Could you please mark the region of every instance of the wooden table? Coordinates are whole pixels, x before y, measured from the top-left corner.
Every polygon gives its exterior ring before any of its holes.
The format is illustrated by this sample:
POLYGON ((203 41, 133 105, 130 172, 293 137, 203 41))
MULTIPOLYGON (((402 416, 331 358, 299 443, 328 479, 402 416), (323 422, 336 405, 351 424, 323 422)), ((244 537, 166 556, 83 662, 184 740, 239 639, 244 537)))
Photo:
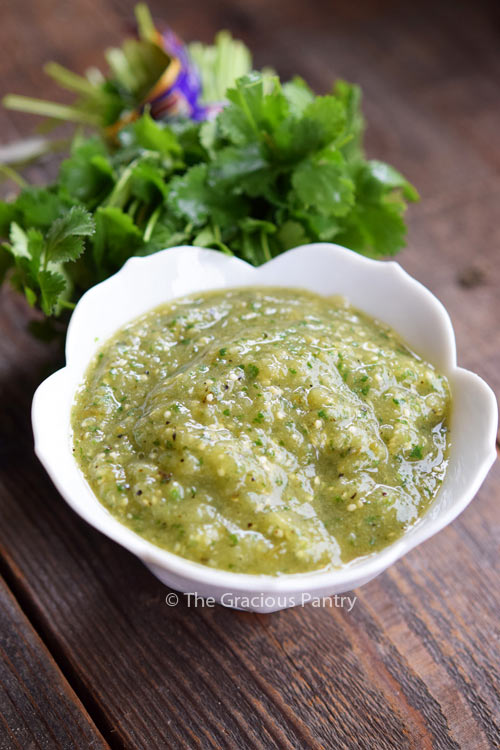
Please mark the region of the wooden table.
MULTIPOLYGON (((33 391, 47 370, 57 365, 56 350, 33 341, 26 331, 29 312, 18 298, 4 289, 0 295, 0 490, 1 636, 2 646, 0 748, 248 748, 482 748, 500 746, 499 649, 500 596, 498 587, 500 472, 497 464, 474 502, 456 522, 359 591, 354 609, 304 607, 265 616, 214 608, 167 607, 164 589, 133 556, 87 526, 62 501, 33 455, 29 411, 33 391)), ((436 293, 448 308, 457 331, 459 359, 500 391, 500 16, 495 2, 367 2, 224 0, 165 3, 150 2, 184 37, 210 40, 217 27, 228 27, 254 47, 257 65, 272 64, 284 77, 300 72, 321 92, 336 75, 361 83, 364 91, 370 154, 394 163, 419 187, 423 200, 410 210, 409 248, 399 257, 403 266, 436 293)), ((0 29, 0 78, 3 91, 51 96, 57 93, 40 69, 49 58, 79 69, 101 62, 101 49, 119 40, 131 17, 131 1, 115 0, 17 0, 3 8, 0 29)), ((33 120, 1 111, 1 142, 29 133, 33 120)))

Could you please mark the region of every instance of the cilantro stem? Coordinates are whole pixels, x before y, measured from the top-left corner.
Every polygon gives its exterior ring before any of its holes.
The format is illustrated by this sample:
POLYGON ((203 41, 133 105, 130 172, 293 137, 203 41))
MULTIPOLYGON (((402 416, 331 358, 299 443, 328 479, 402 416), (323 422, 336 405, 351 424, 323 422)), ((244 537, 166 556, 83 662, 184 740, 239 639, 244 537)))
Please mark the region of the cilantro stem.
POLYGON ((54 103, 34 98, 17 95, 8 95, 3 98, 2 103, 5 108, 67 121, 78 122, 95 126, 99 126, 99 118, 96 116, 81 110, 75 107, 54 103))
POLYGON ((154 210, 149 219, 146 226, 144 231, 143 238, 144 242, 148 242, 150 239, 155 226, 160 215, 161 209, 161 205, 154 210))
POLYGON ((127 208, 127 213, 132 219, 137 209, 140 204, 140 200, 139 199, 135 199, 135 200, 131 202, 128 209, 127 208))
POLYGON ((88 80, 83 76, 76 74, 57 63, 53 62, 49 62, 44 67, 44 72, 54 80, 62 87, 68 90, 96 98, 100 95, 100 91, 88 80))
POLYGON ((140 38, 146 41, 150 41, 154 39, 155 35, 155 27, 149 9, 145 3, 140 3, 135 8, 135 14, 140 38))
POLYGON ((267 261, 271 261, 272 257, 269 246, 268 239, 266 231, 262 228, 261 233, 261 244, 263 252, 264 257, 267 261))
POLYGON ((74 310, 76 306, 76 304, 71 302, 70 301, 59 298, 58 300, 58 304, 62 307, 67 309, 74 310))
POLYGON ((243 232, 243 236, 242 240, 243 244, 243 257, 247 260, 255 264, 256 259, 250 242, 248 233, 243 232))
POLYGON ((214 236, 215 240, 215 244, 218 246, 221 251, 228 255, 233 256, 234 254, 228 246, 222 241, 221 236, 220 227, 216 224, 212 224, 212 229, 214 236))
POLYGON ((15 170, 7 165, 3 164, 0 164, 0 173, 4 174, 6 178, 10 179, 23 189, 27 187, 29 183, 15 170))
POLYGON ((124 169, 122 174, 104 204, 105 205, 123 208, 128 198, 128 190, 126 190, 127 185, 132 175, 133 170, 140 159, 136 158, 124 169))

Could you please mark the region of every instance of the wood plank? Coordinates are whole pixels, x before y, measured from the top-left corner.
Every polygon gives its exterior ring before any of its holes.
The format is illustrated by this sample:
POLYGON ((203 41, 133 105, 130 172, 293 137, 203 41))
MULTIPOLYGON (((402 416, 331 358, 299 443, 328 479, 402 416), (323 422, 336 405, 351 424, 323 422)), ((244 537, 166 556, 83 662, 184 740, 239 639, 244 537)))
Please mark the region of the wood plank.
MULTIPOLYGON (((266 616, 187 607, 185 599, 171 609, 164 604, 165 589, 133 557, 79 521, 58 496, 33 456, 28 412, 31 394, 49 367, 57 365, 57 351, 32 341, 23 328, 31 313, 8 291, 0 291, 0 493, 4 520, 0 525, 0 552, 11 584, 77 691, 113 745, 140 748, 171 746, 232 747, 488 748, 497 745, 500 734, 500 657, 496 643, 500 605, 498 561, 500 474, 498 463, 473 504, 454 524, 359 591, 354 609, 307 607, 266 616)), ((397 3, 387 0, 332 4, 324 0, 266 3, 197 0, 168 7, 168 21, 184 36, 210 39, 217 28, 227 25, 254 47, 257 64, 273 64, 284 76, 299 72, 323 91, 337 74, 363 84, 370 154, 392 162, 417 183, 423 202, 411 209, 409 247, 400 257, 401 264, 433 290, 448 308, 456 328, 460 362, 483 375, 500 395, 500 281, 498 212, 500 179, 498 72, 497 6, 489 2, 397 3)), ((0 76, 16 92, 55 95, 40 73, 41 63, 51 57, 79 69, 99 61, 101 47, 117 41, 130 16, 131 2, 75 0, 69 11, 47 1, 21 0, 4 13, 0 37, 10 51, 0 59, 0 76), (19 13, 34 15, 30 28, 18 24, 19 13)), ((29 117, 0 114, 3 138, 29 130, 29 117)), ((167 15, 163 2, 150 3, 159 15, 167 15)))
POLYGON ((107 744, 88 715, 85 709, 25 616, 4 581, 0 578, 0 745, 3 750, 13 747, 27 750, 38 748, 47 748, 51 750, 73 748, 108 748, 107 744))

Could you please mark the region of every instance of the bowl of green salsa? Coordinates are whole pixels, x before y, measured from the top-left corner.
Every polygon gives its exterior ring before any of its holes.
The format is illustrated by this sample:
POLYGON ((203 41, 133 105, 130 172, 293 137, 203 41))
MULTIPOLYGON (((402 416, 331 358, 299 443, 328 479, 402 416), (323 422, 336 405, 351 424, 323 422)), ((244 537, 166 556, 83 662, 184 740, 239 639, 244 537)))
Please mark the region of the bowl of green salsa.
POLYGON ((190 247, 172 248, 146 258, 131 258, 119 273, 87 292, 76 307, 68 331, 65 368, 48 378, 34 395, 33 416, 36 452, 64 498, 87 521, 138 556, 166 585, 251 610, 270 611, 306 602, 310 596, 339 594, 371 579, 406 552, 444 527, 470 502, 495 458, 496 404, 491 390, 478 376, 457 367, 453 329, 445 309, 431 293, 392 262, 373 261, 329 243, 299 247, 258 268, 214 251, 190 247))

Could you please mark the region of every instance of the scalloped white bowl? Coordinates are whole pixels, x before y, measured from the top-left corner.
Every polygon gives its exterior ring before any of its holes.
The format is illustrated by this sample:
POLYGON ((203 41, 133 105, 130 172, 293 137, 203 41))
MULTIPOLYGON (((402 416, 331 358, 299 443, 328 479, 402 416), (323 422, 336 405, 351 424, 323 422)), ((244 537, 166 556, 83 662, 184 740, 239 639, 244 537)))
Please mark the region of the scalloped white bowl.
POLYGON ((216 251, 190 247, 171 248, 144 258, 131 258, 118 273, 89 290, 79 302, 71 318, 66 343, 66 366, 45 380, 34 393, 32 416, 36 453, 64 499, 87 522, 136 555, 165 584, 179 591, 213 598, 223 604, 261 612, 269 612, 303 603, 309 599, 343 593, 371 580, 407 552, 436 533, 456 518, 473 499, 496 457, 497 404, 493 392, 480 377, 457 366, 454 332, 447 311, 432 293, 405 272, 397 263, 371 260, 334 244, 312 244, 293 249, 258 268, 216 251), (276 285, 306 288, 322 294, 344 294, 352 304, 396 329, 411 347, 448 377, 452 393, 451 445, 448 470, 438 496, 424 517, 389 547, 332 571, 278 576, 252 575, 222 571, 192 562, 153 545, 117 521, 97 499, 84 478, 72 454, 70 416, 75 392, 96 349, 122 325, 161 303, 196 291, 248 285, 276 285))

